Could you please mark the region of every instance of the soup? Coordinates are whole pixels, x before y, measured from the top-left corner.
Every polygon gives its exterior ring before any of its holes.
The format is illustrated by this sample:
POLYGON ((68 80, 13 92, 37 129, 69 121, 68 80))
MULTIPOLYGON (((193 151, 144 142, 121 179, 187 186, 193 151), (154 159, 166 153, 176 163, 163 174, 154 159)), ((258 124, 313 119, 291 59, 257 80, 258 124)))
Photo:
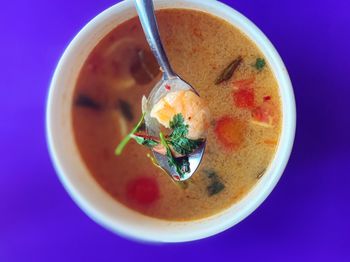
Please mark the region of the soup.
POLYGON ((207 101, 211 117, 210 123, 207 129, 207 145, 203 160, 197 172, 187 182, 175 182, 153 163, 150 150, 131 141, 120 156, 115 156, 115 148, 127 133, 134 127, 142 113, 141 102, 143 95, 147 95, 161 77, 161 73, 145 39, 141 26, 137 17, 131 19, 118 26, 99 42, 90 54, 83 66, 76 84, 72 109, 74 135, 82 158, 91 174, 104 190, 117 201, 130 208, 149 216, 169 220, 182 221, 199 219, 213 215, 229 207, 246 195, 263 175, 273 158, 277 147, 281 128, 281 114, 278 84, 262 53, 253 42, 239 30, 222 19, 203 12, 183 9, 162 9, 156 13, 163 43, 171 64, 175 71, 184 79, 196 88, 203 100, 207 101))

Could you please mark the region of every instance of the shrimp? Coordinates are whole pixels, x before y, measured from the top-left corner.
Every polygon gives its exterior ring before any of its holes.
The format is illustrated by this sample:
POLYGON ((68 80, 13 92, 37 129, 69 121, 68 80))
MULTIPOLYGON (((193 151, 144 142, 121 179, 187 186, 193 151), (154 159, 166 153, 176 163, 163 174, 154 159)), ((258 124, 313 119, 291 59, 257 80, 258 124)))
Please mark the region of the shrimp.
POLYGON ((185 122, 188 126, 188 133, 187 138, 194 139, 205 138, 206 134, 206 130, 209 128, 210 120, 210 114, 208 106, 206 102, 192 91, 186 91, 183 90, 179 91, 170 92, 158 101, 154 106, 151 111, 150 116, 156 118, 160 124, 169 129, 169 124, 175 114, 181 113, 183 115, 185 122))

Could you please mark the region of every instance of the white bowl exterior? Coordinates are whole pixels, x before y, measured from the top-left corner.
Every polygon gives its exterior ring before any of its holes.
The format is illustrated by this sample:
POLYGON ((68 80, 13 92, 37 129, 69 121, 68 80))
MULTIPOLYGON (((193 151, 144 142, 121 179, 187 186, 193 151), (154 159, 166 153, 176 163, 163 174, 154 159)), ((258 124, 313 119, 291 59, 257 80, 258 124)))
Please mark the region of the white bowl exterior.
POLYGON ((71 116, 71 109, 74 87, 80 70, 87 56, 102 38, 119 24, 135 16, 136 11, 131 0, 127 0, 113 6, 100 14, 88 23, 70 43, 60 60, 53 77, 50 88, 47 105, 46 125, 49 150, 59 177, 68 192, 81 209, 98 223, 114 232, 127 237, 144 241, 165 242, 184 242, 204 238, 220 232, 236 224, 253 212, 265 199, 275 186, 283 172, 288 161, 294 140, 296 117, 294 96, 291 83, 286 69, 279 55, 268 39, 264 35, 252 22, 233 9, 217 1, 211 0, 174 0, 170 1, 160 0, 155 3, 156 8, 168 8, 172 7, 194 9, 210 13, 227 21, 242 30, 249 38, 255 42, 265 56, 278 81, 282 103, 283 120, 281 138, 274 158, 265 174, 245 197, 231 207, 216 215, 196 221, 180 222, 166 221, 145 216, 126 207, 115 200, 100 187, 89 173, 79 153, 74 139, 71 116))

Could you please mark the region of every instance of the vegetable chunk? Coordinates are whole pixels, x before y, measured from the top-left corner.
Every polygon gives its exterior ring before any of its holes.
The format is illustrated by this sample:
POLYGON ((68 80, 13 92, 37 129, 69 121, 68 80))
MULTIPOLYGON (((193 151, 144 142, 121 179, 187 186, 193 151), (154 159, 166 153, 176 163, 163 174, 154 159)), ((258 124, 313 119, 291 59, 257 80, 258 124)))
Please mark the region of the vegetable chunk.
POLYGON ((231 150, 235 150, 239 148, 243 142, 245 137, 246 125, 243 121, 233 117, 227 116, 223 117, 217 121, 215 128, 215 133, 218 140, 225 148, 231 150))

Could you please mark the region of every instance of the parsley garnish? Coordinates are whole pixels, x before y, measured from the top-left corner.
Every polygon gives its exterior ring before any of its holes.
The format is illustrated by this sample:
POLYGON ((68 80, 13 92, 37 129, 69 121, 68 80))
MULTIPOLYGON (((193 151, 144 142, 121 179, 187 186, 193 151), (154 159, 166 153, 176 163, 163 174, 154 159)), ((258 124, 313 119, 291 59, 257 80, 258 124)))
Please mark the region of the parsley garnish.
POLYGON ((175 151, 182 155, 186 155, 191 154, 194 150, 198 148, 203 141, 203 139, 199 139, 195 140, 187 138, 186 136, 188 133, 188 126, 189 125, 185 124, 184 119, 181 113, 175 115, 169 125, 172 130, 173 128, 173 130, 169 137, 169 143, 173 148, 175 151))
POLYGON ((146 147, 153 148, 155 145, 156 147, 159 143, 156 141, 150 138, 140 136, 133 134, 132 137, 138 144, 148 146, 146 147))
POLYGON ((168 162, 170 166, 175 168, 180 177, 183 177, 184 174, 190 172, 190 164, 188 159, 188 155, 192 153, 196 149, 203 143, 203 139, 199 139, 195 140, 187 138, 188 132, 188 125, 184 121, 183 115, 180 113, 175 115, 171 121, 170 121, 169 125, 172 131, 167 140, 161 132, 160 134, 162 145, 166 147, 168 162), (173 155, 169 146, 170 144, 173 150, 180 154, 185 157, 175 158, 173 155))
POLYGON ((213 195, 217 194, 222 191, 225 187, 223 183, 217 180, 213 180, 211 184, 208 186, 207 187, 207 191, 209 196, 213 196, 213 195))
POLYGON ((210 183, 207 187, 207 190, 208 196, 212 196, 219 193, 220 192, 225 188, 225 186, 215 171, 211 170, 204 170, 205 175, 206 174, 210 181, 210 183))
POLYGON ((255 66, 256 69, 260 71, 263 69, 266 64, 265 60, 262 58, 257 58, 254 66, 255 66))
POLYGON ((169 166, 175 168, 176 172, 178 173, 180 177, 183 177, 185 173, 189 172, 190 171, 188 157, 176 158, 173 155, 169 146, 168 142, 165 138, 162 132, 160 132, 160 140, 162 144, 166 149, 166 154, 168 161, 169 166))

